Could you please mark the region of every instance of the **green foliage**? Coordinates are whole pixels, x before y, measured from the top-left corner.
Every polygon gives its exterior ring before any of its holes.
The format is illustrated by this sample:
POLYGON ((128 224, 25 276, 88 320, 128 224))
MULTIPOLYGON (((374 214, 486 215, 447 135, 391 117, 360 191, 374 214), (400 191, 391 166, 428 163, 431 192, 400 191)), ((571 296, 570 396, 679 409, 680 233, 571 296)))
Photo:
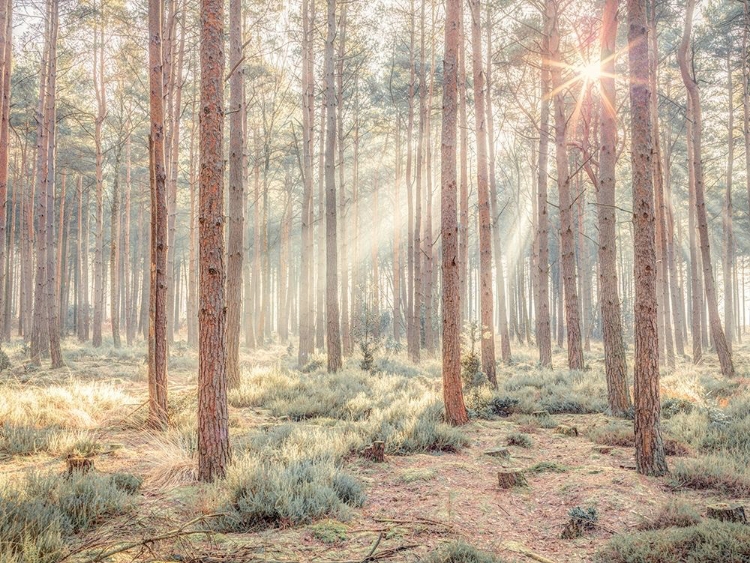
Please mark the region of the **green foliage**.
POLYGON ((525 448, 531 448, 533 445, 533 441, 529 435, 524 433, 511 433, 507 438, 507 446, 517 446, 525 448))
POLYGON ((272 462, 268 460, 247 457, 238 461, 230 471, 227 481, 229 499, 222 511, 226 514, 217 522, 218 528, 227 531, 238 531, 269 527, 285 524, 300 524, 324 517, 341 515, 346 506, 359 507, 365 502, 365 495, 361 484, 330 461, 318 461, 311 459, 272 462))
POLYGON ((478 323, 475 320, 467 324, 462 335, 462 349, 466 350, 461 359, 461 375, 465 388, 472 388, 486 383, 486 378, 482 371, 480 358, 476 348, 481 336, 478 323))
POLYGON ((750 473, 747 466, 729 457, 713 454, 699 458, 681 460, 673 465, 671 475, 673 487, 701 490, 706 489, 713 489, 729 495, 738 496, 750 496, 750 473))
POLYGON ((679 398, 667 398, 662 402, 661 409, 661 414, 663 418, 667 419, 681 413, 690 413, 695 409, 695 404, 687 399, 679 398))
POLYGON ((0 372, 2 372, 10 368, 12 364, 11 363, 9 358, 7 354, 4 350, 0 349, 0 372))
POLYGON ((588 433, 588 437, 594 442, 598 444, 604 445, 630 448, 635 446, 635 440, 634 431, 632 425, 615 422, 609 422, 604 426, 592 428, 588 433))
POLYGON ((324 423, 332 428, 321 439, 327 441, 344 441, 350 449, 343 456, 375 441, 384 441, 388 455, 404 455, 417 452, 440 451, 456 451, 468 444, 468 439, 462 431, 444 423, 444 410, 439 389, 432 381, 424 376, 408 376, 382 373, 376 379, 359 370, 343 370, 335 374, 313 373, 303 376, 299 372, 280 370, 247 378, 240 389, 230 392, 230 404, 237 406, 263 406, 279 417, 285 416, 295 421, 306 420, 317 426, 324 423))
POLYGON ((352 336, 359 347, 362 355, 360 363, 360 368, 364 371, 372 373, 376 371, 375 366, 375 355, 380 348, 382 343, 381 318, 372 309, 366 308, 362 313, 354 325, 352 332, 352 336))
POLYGON ((526 472, 535 473, 545 473, 543 472, 562 473, 567 472, 569 469, 565 466, 559 464, 555 462, 546 461, 542 461, 537 463, 529 468, 526 472))
POLYGON ((647 531, 617 535, 596 556, 596 563, 744 563, 750 560, 750 526, 741 524, 725 523, 707 520, 698 525, 686 527, 672 527, 661 530, 647 531))
POLYGON ((643 521, 638 527, 639 530, 657 530, 672 527, 687 527, 696 525, 701 522, 701 516, 693 506, 680 499, 670 499, 659 511, 654 518, 643 521))
POLYGON ((49 451, 51 443, 58 431, 52 428, 37 428, 29 426, 5 423, 0 430, 0 452, 10 455, 29 455, 49 451))
POLYGON ((570 519, 582 528, 588 530, 594 529, 598 520, 598 513, 594 507, 582 508, 578 506, 573 508, 569 512, 570 519))
POLYGON ((56 474, 41 474, 30 471, 18 485, 6 485, 0 492, 0 562, 5 563, 51 563, 60 559, 71 535, 91 528, 106 517, 121 513, 128 508, 127 494, 117 487, 115 477, 96 473, 78 474, 63 476, 56 474))
POLYGON ((135 475, 124 472, 119 472, 111 475, 112 484, 119 490, 124 492, 127 494, 132 495, 138 492, 143 482, 143 479, 135 475))
POLYGON ((343 541, 347 539, 347 526, 334 520, 324 520, 310 526, 313 537, 322 542, 327 544, 331 544, 343 541))
POLYGON ((481 551, 463 542, 455 542, 443 546, 437 550, 420 559, 420 563, 502 563, 501 559, 492 554, 481 551))

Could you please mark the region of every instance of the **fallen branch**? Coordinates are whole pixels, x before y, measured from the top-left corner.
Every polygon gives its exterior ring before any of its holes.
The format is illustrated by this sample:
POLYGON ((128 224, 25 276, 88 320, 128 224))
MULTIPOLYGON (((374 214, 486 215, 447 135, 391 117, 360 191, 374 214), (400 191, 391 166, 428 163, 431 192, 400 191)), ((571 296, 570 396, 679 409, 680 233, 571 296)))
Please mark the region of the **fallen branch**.
POLYGON ((521 544, 517 542, 513 541, 509 541, 504 544, 505 548, 509 550, 523 555, 540 563, 555 563, 555 562, 547 558, 532 551, 521 544))
POLYGON ((146 548, 157 542, 190 535, 203 534, 211 534, 210 530, 187 530, 196 523, 203 522, 207 519, 223 516, 225 514, 219 513, 203 515, 187 522, 178 528, 155 536, 148 537, 138 541, 126 543, 102 552, 92 557, 82 560, 81 563, 98 563, 116 554, 125 552, 137 548, 146 548))

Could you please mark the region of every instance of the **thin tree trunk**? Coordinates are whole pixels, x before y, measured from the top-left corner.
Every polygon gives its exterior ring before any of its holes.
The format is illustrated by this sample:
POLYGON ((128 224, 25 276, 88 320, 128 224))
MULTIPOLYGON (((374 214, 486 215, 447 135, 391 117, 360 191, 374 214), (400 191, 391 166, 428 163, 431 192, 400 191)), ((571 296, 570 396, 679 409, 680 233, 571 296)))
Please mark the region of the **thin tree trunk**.
POLYGON ((492 97, 492 71, 493 65, 492 34, 493 28, 491 18, 490 4, 487 3, 487 58, 486 77, 487 85, 486 108, 487 135, 489 142, 489 177, 490 189, 491 217, 497 293, 499 328, 501 343, 501 359, 507 364, 511 358, 510 335, 509 337, 505 293, 505 284, 503 272, 502 247, 500 228, 500 221, 499 198, 496 175, 494 120, 492 97))
POLYGON ((724 284, 724 327, 727 345, 731 354, 734 337, 734 293, 733 280, 734 247, 732 217, 733 210, 732 199, 734 152, 734 104, 731 50, 727 50, 727 73, 728 107, 728 119, 727 142, 728 146, 725 207, 723 220, 724 224, 723 274, 724 284))
POLYGON ((482 370, 493 386, 497 386, 495 355, 492 274, 492 220, 490 211, 489 178, 487 152, 487 129, 485 91, 485 77, 482 61, 481 9, 479 0, 469 0, 472 23, 472 58, 474 86, 477 165, 477 190, 478 194, 480 274, 481 297, 480 301, 482 370))
POLYGON ((150 247, 151 251, 149 285, 149 329, 148 333, 149 351, 149 425, 154 428, 164 429, 168 423, 167 404, 167 301, 166 285, 167 241, 167 196, 164 142, 164 116, 162 38, 163 3, 158 0, 149 0, 149 19, 150 121, 151 213, 150 247))
POLYGON ((300 258, 299 311, 299 334, 298 365, 303 366, 308 363, 310 357, 314 350, 314 333, 313 318, 310 313, 311 305, 313 264, 312 259, 313 226, 311 220, 313 213, 313 154, 314 150, 313 131, 315 113, 314 78, 313 30, 314 26, 314 0, 311 11, 310 6, 311 0, 302 0, 302 23, 303 27, 302 50, 303 60, 302 67, 303 159, 303 194, 301 224, 301 240, 302 250, 300 258))
POLYGON ((702 156, 702 121, 701 108, 698 84, 690 74, 687 59, 687 51, 692 30, 692 22, 695 0, 688 0, 686 10, 685 29, 678 53, 678 58, 682 77, 692 104, 693 116, 693 136, 691 140, 693 147, 692 162, 695 178, 695 193, 696 215, 700 239, 701 255, 703 266, 703 274, 711 335, 720 362, 722 374, 727 377, 733 376, 734 372, 731 351, 728 345, 718 312, 718 302, 711 258, 707 216, 705 204, 702 156))
POLYGON ((561 228, 561 264, 565 302, 565 322, 567 331, 568 351, 568 364, 570 369, 580 370, 584 368, 584 360, 581 340, 580 313, 576 284, 575 247, 575 236, 572 215, 572 201, 570 191, 570 177, 566 136, 567 122, 565 108, 564 90, 562 80, 562 66, 560 47, 558 0, 548 0, 548 7, 550 23, 550 67, 551 81, 554 91, 556 158, 561 228))
POLYGON ((616 233, 616 180, 615 173, 617 157, 617 129, 615 64, 618 0, 607 0, 603 8, 601 39, 601 70, 600 87, 601 95, 599 169, 597 192, 597 207, 599 231, 599 285, 605 359, 605 369, 608 393, 608 406, 613 416, 621 416, 629 410, 631 405, 628 383, 626 356, 623 338, 621 306, 618 291, 616 233))
POLYGON ((241 325, 242 297, 244 211, 243 207, 244 201, 243 156, 244 143, 243 132, 243 73, 239 66, 242 60, 242 0, 231 0, 229 7, 229 64, 230 72, 229 129, 229 199, 227 244, 228 248, 226 290, 226 344, 227 348, 226 369, 227 387, 233 390, 240 386, 239 349, 241 325))
POLYGON ((540 116, 537 179, 537 219, 536 242, 538 252, 536 262, 535 280, 536 294, 536 334, 540 365, 546 367, 552 367, 552 354, 549 297, 549 219, 547 202, 548 198, 549 116, 550 71, 549 66, 549 41, 552 21, 546 9, 543 14, 544 26, 542 41, 542 54, 540 88, 540 116))
POLYGON ((326 307, 327 329, 326 334, 328 372, 336 372, 342 368, 341 351, 341 339, 339 329, 338 285, 337 234, 335 168, 334 154, 336 139, 336 96, 334 74, 334 41, 336 34, 336 0, 327 0, 327 34, 325 46, 325 66, 327 117, 325 163, 326 205, 326 289, 327 300, 326 307))

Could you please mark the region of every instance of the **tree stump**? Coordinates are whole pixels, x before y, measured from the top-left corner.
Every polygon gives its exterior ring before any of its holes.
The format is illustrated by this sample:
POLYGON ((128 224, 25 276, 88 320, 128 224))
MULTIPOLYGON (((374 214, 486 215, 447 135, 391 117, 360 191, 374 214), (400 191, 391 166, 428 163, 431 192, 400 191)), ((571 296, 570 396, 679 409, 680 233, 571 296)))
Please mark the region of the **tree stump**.
POLYGON ((747 521, 745 511, 743 506, 738 504, 722 503, 707 506, 707 517, 724 522, 739 523, 746 523, 747 521))
POLYGON ((537 418, 545 418, 550 416, 550 413, 546 410, 540 410, 532 412, 532 416, 536 417, 537 418))
POLYGON ((510 459, 510 453, 508 448, 504 447, 497 447, 484 452, 484 455, 495 457, 503 459, 510 459))
POLYGON ((554 432, 558 434, 561 434, 566 436, 577 437, 579 434, 577 427, 573 426, 563 425, 559 425, 554 432))
POLYGON ((379 463, 384 462, 385 452, 385 446, 383 441, 375 441, 371 445, 366 447, 362 453, 363 457, 374 462, 378 462, 379 463))
POLYGON ((79 472, 82 474, 86 474, 94 469, 94 463, 93 459, 87 457, 71 454, 66 457, 67 475, 70 476, 75 472, 79 472))
POLYGON ((523 487, 528 485, 527 481, 522 471, 518 470, 506 470, 498 472, 498 481, 500 489, 508 489, 516 487, 523 487))

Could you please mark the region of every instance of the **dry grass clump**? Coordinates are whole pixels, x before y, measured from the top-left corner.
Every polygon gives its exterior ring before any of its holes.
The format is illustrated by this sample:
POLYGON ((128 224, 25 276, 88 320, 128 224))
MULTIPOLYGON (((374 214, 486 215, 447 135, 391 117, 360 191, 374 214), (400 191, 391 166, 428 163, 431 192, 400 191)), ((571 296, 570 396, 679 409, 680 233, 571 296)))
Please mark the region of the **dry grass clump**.
POLYGON ((330 461, 314 460, 302 457, 292 460, 274 460, 248 455, 236 461, 230 469, 226 482, 220 486, 225 489, 226 499, 220 510, 225 514, 216 522, 219 529, 229 531, 243 531, 260 528, 304 523, 324 517, 347 518, 346 507, 360 507, 365 501, 364 490, 359 481, 330 461))
POLYGON ((445 545, 436 550, 419 560, 422 563, 502 563, 501 559, 490 553, 481 551, 466 543, 460 541, 445 545))
POLYGON ((670 499, 657 513, 653 518, 644 520, 637 528, 642 531, 651 530, 658 530, 673 527, 687 527, 699 524, 702 520, 700 515, 696 509, 688 503, 680 499, 670 499))
POLYGON ((738 462, 730 457, 713 454, 693 459, 682 459, 671 467, 671 477, 673 486, 677 488, 686 488, 699 490, 708 489, 713 489, 732 496, 750 496, 750 472, 747 465, 738 462))
POLYGON ((602 563, 742 563, 750 560, 750 526, 742 524, 724 523, 707 520, 699 524, 686 527, 670 527, 664 529, 617 535, 597 554, 595 562, 602 563))
POLYGON ((134 403, 133 399, 115 385, 104 383, 92 383, 73 380, 65 384, 57 384, 41 387, 28 384, 0 386, 0 420, 15 425, 41 428, 46 427, 55 427, 67 429, 90 429, 98 427, 107 421, 122 416, 123 407, 134 403))
POLYGON ((95 473, 65 475, 28 472, 20 482, 11 484, 7 483, 0 487, 0 563, 52 563, 62 558, 75 534, 94 527, 104 519, 129 510, 131 503, 128 497, 139 489, 140 483, 137 477, 124 474, 107 475, 95 473))

